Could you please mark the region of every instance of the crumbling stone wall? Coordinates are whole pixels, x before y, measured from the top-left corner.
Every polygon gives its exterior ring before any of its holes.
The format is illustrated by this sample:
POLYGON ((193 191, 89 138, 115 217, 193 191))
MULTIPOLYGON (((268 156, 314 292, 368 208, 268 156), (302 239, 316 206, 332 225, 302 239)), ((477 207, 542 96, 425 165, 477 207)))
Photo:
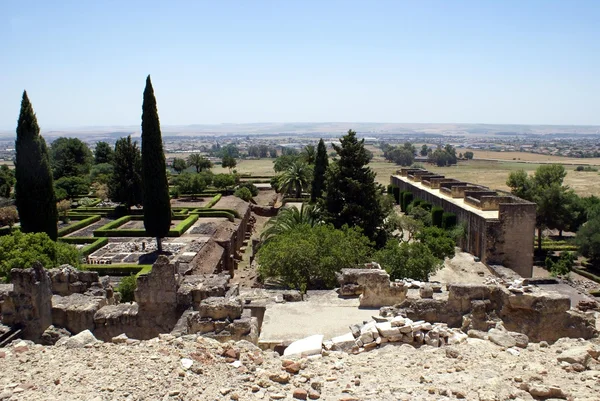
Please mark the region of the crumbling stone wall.
POLYGON ((379 307, 399 303, 405 299, 408 289, 403 282, 391 282, 389 274, 377 266, 376 268, 358 269, 349 268, 343 269, 337 277, 340 287, 340 295, 345 296, 351 296, 360 295, 360 307, 369 308, 379 307))
POLYGON ((39 340, 42 334, 52 323, 52 317, 51 302, 52 296, 50 279, 47 273, 39 262, 35 262, 30 269, 11 269, 11 280, 14 288, 7 295, 2 306, 2 322, 9 326, 17 326, 21 325, 23 328, 22 338, 35 341, 39 340))
POLYGON ((394 316, 399 313, 413 320, 422 320, 447 323, 451 327, 460 327, 465 331, 472 329, 486 331, 494 327, 499 321, 509 330, 527 335, 532 341, 543 341, 553 342, 562 337, 584 338, 588 339, 596 335, 595 322, 592 316, 569 308, 570 300, 568 296, 541 290, 520 294, 512 293, 502 286, 494 285, 460 284, 449 284, 447 298, 427 299, 408 298, 403 302, 393 307, 382 308, 382 315, 390 314, 394 316))
POLYGON ((135 291, 135 299, 139 306, 138 319, 138 325, 147 328, 147 338, 151 338, 156 336, 160 333, 170 332, 177 321, 177 299, 178 283, 176 279, 177 269, 175 265, 170 263, 169 259, 165 255, 160 255, 149 273, 141 275, 137 278, 137 287, 135 291))

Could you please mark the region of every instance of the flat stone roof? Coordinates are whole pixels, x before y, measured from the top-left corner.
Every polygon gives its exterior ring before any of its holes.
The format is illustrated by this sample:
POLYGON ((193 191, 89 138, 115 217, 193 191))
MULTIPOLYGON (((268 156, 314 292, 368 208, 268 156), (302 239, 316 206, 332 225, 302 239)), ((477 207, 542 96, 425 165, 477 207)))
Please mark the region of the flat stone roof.
POLYGON ((470 205, 465 202, 464 198, 454 198, 445 195, 441 193, 439 189, 433 189, 424 185, 420 182, 413 181, 405 177, 398 175, 393 175, 393 177, 397 178, 402 181, 406 182, 439 198, 444 199, 449 202, 454 204, 465 210, 478 215, 487 219, 499 219, 499 210, 491 211, 484 211, 476 208, 470 205))

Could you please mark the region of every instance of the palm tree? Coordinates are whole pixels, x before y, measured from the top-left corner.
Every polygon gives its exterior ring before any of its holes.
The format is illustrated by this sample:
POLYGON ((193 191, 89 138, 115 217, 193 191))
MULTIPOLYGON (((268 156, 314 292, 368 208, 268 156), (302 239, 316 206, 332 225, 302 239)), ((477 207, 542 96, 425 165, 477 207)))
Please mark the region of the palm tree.
POLYGON ((317 155, 316 149, 314 145, 309 145, 305 146, 302 152, 302 156, 303 158, 306 162, 307 163, 311 165, 315 163, 316 157, 316 153, 317 155))
POLYGON ((189 166, 194 166, 196 170, 197 173, 201 172, 204 169, 209 169, 213 166, 212 165, 211 161, 199 154, 195 153, 196 154, 190 154, 188 157, 187 162, 189 166))
POLYGON ((301 198, 302 190, 306 188, 310 185, 312 173, 311 168, 306 163, 295 161, 289 165, 287 169, 279 176, 279 188, 282 193, 287 193, 295 191, 295 198, 301 198))
POLYGON ((261 240, 264 242, 275 236, 295 229, 301 225, 307 225, 311 227, 324 223, 321 219, 321 211, 316 205, 303 204, 299 210, 296 206, 282 209, 277 216, 269 220, 266 224, 266 228, 261 235, 261 240))

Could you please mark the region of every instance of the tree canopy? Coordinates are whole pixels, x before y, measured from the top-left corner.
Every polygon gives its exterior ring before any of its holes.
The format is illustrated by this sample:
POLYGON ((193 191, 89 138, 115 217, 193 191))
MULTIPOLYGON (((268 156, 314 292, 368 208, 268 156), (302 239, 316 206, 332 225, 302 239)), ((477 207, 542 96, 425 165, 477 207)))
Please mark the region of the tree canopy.
POLYGON ((74 246, 61 242, 53 242, 46 233, 23 233, 16 230, 13 234, 0 237, 0 281, 9 279, 10 269, 29 267, 37 260, 47 269, 57 267, 63 264, 67 264, 77 267, 80 265, 80 254, 74 246))
MULTIPOLYGON (((187 160, 188 166, 193 166, 196 170, 197 173, 203 172, 201 171, 207 170, 213 167, 212 162, 208 159, 199 154, 190 154, 187 160)), ((175 168, 175 162, 174 165, 175 168)))
POLYGON ((130 135, 128 137, 119 139, 116 143, 113 161, 113 173, 109 185, 109 192, 110 198, 114 201, 123 203, 129 208, 132 206, 142 204, 142 175, 141 153, 136 142, 132 142, 130 135))
POLYGON ((112 161, 114 151, 110 144, 103 141, 99 141, 96 145, 94 153, 94 164, 100 164, 111 163, 112 161))
POLYGON ((281 192, 286 193, 293 193, 295 198, 300 198, 303 191, 307 189, 312 177, 312 170, 310 166, 304 162, 298 160, 289 165, 288 168, 281 173, 278 178, 278 187, 281 192))
POLYGON ((9 198, 11 194, 11 190, 15 183, 15 176, 14 171, 10 169, 7 165, 2 165, 0 168, 0 197, 9 198))
POLYGON ((142 171, 144 218, 144 226, 149 236, 156 237, 158 252, 162 251, 161 238, 168 234, 171 222, 171 212, 169 186, 166 171, 166 164, 163 146, 159 119, 155 97, 150 76, 146 80, 146 86, 144 92, 142 111, 142 171))
MULTIPOLYGON (((379 188, 375 181, 375 173, 368 167, 369 157, 364 147, 364 139, 359 141, 354 131, 349 130, 347 135, 341 138, 341 145, 333 145, 340 158, 330 165, 326 174, 326 195, 323 201, 323 210, 325 214, 325 219, 339 229, 345 225, 352 227, 360 227, 371 241, 375 241, 381 234, 384 216, 378 201, 379 188)), ((379 243, 383 245, 380 238, 379 243)))
POLYGON ((536 226, 538 230, 538 249, 541 249, 541 233, 544 228, 563 230, 567 228, 577 229, 573 223, 580 220, 578 214, 582 212, 578 205, 577 197, 568 186, 563 185, 563 181, 567 173, 563 165, 556 164, 539 166, 533 175, 529 176, 524 170, 515 171, 510 173, 506 183, 511 189, 511 193, 522 198, 536 203, 536 226))
POLYGON ((85 176, 89 174, 94 158, 91 151, 87 145, 78 138, 73 138, 61 137, 52 142, 50 149, 50 153, 53 173, 55 179, 63 177, 85 176))
POLYGON ((15 151, 16 205, 18 209, 21 227, 23 233, 44 232, 54 241, 57 237, 57 223, 58 219, 54 189, 49 157, 45 141, 40 135, 40 131, 36 117, 26 92, 24 90, 16 133, 15 151))
POLYGON ((324 189, 325 183, 325 174, 329 164, 327 152, 323 139, 320 139, 319 143, 318 143, 314 169, 313 174, 313 178, 311 188, 311 203, 315 203, 319 199, 322 197, 324 189))
POLYGON ((270 240, 262 245, 257 255, 259 266, 259 273, 263 279, 270 278, 280 278, 287 286, 304 291, 309 288, 333 288, 336 284, 335 273, 344 268, 352 268, 368 261, 370 252, 369 240, 357 229, 345 227, 339 230, 330 225, 317 225, 313 226, 301 224, 293 229, 275 236, 270 240))

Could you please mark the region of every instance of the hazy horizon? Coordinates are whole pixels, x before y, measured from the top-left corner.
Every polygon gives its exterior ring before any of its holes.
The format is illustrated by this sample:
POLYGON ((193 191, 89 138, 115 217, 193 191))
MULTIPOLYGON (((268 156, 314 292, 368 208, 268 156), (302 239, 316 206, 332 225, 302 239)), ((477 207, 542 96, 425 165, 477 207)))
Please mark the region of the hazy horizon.
POLYGON ((0 2, 0 89, 0 131, 14 130, 23 89, 27 90, 43 130, 101 126, 139 127, 145 76, 152 75, 161 121, 164 127, 229 123, 248 125, 248 121, 297 122, 399 122, 453 124, 565 125, 578 126, 600 125, 600 85, 596 68, 600 60, 600 3, 594 1, 560 2, 507 0, 503 2, 388 1, 366 2, 348 0, 312 1, 184 1, 161 3, 134 1, 79 2, 34 0, 26 3, 0 2))

